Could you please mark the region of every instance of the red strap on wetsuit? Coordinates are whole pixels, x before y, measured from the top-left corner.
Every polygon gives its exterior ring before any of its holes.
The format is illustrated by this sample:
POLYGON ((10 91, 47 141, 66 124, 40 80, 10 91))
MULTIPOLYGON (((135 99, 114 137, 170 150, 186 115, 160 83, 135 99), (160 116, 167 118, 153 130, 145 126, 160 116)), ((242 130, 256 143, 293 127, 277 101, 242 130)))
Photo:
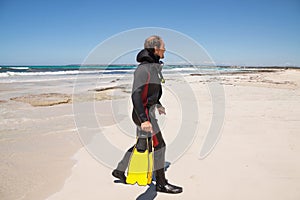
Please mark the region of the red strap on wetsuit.
MULTIPOLYGON (((153 147, 156 147, 159 143, 157 138, 154 132, 152 132, 152 135, 153 147)), ((150 121, 149 118, 150 120, 148 110, 146 107, 145 112, 146 114, 149 121, 150 121)))
POLYGON ((155 134, 153 132, 152 135, 153 147, 156 147, 159 143, 157 138, 155 134))

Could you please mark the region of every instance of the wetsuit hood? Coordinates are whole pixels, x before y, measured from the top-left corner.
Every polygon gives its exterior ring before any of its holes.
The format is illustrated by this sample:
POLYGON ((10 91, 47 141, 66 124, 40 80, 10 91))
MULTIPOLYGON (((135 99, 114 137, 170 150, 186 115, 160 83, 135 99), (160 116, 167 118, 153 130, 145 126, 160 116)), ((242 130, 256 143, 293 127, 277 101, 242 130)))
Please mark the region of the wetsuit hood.
POLYGON ((153 63, 157 63, 160 65, 155 65, 155 69, 156 68, 162 83, 165 83, 165 81, 161 71, 162 71, 163 63, 164 62, 160 61, 160 57, 158 55, 154 54, 154 49, 142 49, 137 55, 137 59, 136 57, 137 62, 141 63, 142 64, 153 63))
POLYGON ((158 55, 154 54, 152 49, 145 49, 141 50, 137 55, 137 59, 136 57, 137 62, 142 63, 159 63, 159 61, 160 57, 158 55))

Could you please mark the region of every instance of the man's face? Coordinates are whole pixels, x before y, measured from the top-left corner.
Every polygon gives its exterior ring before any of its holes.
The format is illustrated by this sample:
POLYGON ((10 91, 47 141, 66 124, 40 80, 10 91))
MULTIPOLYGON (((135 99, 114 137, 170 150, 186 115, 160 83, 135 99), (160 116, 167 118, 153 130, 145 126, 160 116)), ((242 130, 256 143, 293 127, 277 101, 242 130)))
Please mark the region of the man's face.
POLYGON ((160 48, 155 48, 155 54, 158 55, 162 60, 164 57, 165 49, 165 45, 163 41, 161 41, 161 45, 160 48))

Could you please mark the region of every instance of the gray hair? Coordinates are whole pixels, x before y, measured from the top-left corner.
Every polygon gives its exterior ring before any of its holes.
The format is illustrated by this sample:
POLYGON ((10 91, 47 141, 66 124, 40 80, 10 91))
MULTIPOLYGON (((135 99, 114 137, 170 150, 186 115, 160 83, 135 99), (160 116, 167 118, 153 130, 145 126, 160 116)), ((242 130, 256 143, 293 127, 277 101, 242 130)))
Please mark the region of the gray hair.
POLYGON ((144 47, 146 49, 154 49, 155 47, 160 48, 162 40, 162 38, 156 35, 153 35, 149 37, 145 40, 144 47))

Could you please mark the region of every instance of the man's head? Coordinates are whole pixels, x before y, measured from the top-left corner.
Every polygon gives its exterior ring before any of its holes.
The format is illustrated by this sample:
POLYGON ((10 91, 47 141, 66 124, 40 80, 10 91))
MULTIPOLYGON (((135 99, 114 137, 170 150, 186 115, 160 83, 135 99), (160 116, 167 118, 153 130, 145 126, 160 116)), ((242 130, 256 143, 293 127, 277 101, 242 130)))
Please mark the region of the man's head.
POLYGON ((149 49, 153 50, 154 54, 158 55, 162 60, 164 58, 165 46, 164 42, 163 42, 162 38, 156 35, 154 35, 149 37, 145 40, 144 47, 145 49, 149 49))

